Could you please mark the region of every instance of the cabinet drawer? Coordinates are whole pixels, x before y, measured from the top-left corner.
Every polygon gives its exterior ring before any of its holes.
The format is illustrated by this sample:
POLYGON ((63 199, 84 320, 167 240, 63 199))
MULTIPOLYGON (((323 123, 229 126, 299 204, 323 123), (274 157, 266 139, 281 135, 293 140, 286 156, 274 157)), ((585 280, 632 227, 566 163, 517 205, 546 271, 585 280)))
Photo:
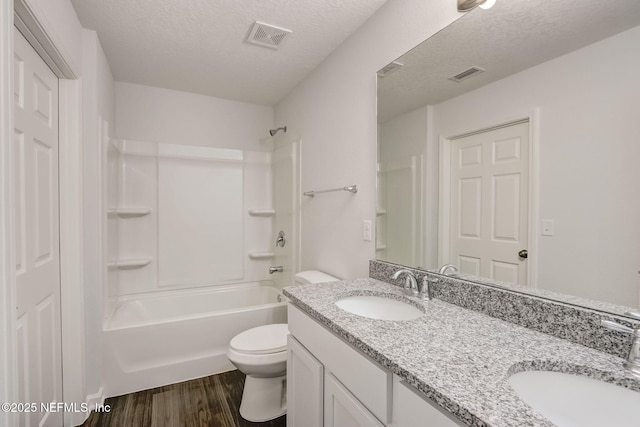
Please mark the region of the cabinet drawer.
POLYGON ((393 424, 394 427, 413 427, 421 425, 432 427, 460 427, 466 425, 442 408, 438 406, 435 402, 423 395, 414 388, 406 383, 399 377, 395 375, 394 384, 394 404, 393 415, 394 419, 393 424))
POLYGON ((300 310, 289 303, 288 310, 289 332, 312 353, 325 367, 325 371, 329 371, 361 402, 380 420, 384 423, 390 422, 391 406, 391 396, 393 376, 391 372, 385 369, 357 350, 300 310))

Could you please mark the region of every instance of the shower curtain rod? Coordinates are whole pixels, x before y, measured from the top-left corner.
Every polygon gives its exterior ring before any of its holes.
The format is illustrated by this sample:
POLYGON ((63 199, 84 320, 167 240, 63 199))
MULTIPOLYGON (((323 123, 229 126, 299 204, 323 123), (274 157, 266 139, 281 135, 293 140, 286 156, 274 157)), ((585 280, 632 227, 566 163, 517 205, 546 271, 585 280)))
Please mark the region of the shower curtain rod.
POLYGON ((357 185, 349 185, 351 186, 347 186, 338 188, 323 190, 308 191, 303 193, 304 195, 309 197, 313 197, 317 194, 330 192, 343 191, 348 191, 352 193, 357 193, 357 185))

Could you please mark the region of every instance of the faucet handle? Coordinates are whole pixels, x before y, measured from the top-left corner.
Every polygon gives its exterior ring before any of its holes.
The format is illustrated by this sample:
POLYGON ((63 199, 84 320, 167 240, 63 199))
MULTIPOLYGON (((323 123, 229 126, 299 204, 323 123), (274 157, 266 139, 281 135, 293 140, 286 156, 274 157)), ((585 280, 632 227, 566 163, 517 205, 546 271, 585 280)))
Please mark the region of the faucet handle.
POLYGON ((640 320, 640 311, 628 311, 624 313, 626 314, 625 315, 629 316, 637 320, 640 320))
POLYGON ((631 347, 627 358, 623 364, 623 366, 635 376, 640 378, 640 324, 635 325, 635 327, 629 327, 613 321, 601 319, 601 325, 608 329, 632 335, 631 347))
POLYGON ((632 334, 634 331, 634 329, 630 327, 621 324, 614 321, 601 319, 601 326, 602 326, 610 330, 611 330, 627 334, 632 334))
POLYGON ((422 276, 422 282, 419 288, 419 295, 425 300, 431 300, 431 284, 435 284, 439 281, 437 277, 430 277, 427 275, 422 276))

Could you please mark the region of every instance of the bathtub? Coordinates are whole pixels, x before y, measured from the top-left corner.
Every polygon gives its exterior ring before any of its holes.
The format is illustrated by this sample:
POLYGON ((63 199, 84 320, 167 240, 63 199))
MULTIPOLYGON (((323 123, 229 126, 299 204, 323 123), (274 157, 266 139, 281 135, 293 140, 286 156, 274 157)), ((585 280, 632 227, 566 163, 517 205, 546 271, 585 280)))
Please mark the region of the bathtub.
POLYGON ((113 312, 104 325, 104 397, 111 397, 210 375, 235 369, 226 356, 228 344, 232 337, 249 328, 272 323, 286 323, 286 301, 279 289, 264 283, 249 283, 195 290, 170 291, 144 295, 120 297, 113 312))

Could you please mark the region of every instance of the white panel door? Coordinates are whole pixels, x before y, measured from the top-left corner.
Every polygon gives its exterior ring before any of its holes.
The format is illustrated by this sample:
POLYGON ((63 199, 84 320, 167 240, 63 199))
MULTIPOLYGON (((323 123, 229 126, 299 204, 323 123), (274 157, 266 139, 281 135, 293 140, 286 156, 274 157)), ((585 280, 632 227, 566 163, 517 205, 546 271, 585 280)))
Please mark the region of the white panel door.
POLYGON ((491 278, 495 280, 525 285, 527 276, 526 259, 519 256, 520 250, 526 250, 528 244, 529 126, 526 122, 475 134, 451 141, 451 174, 450 245, 449 262, 456 264, 462 273, 491 278))
MULTIPOLYGON (((15 217, 16 289, 17 305, 16 309, 18 354, 19 398, 20 402, 62 402, 59 242, 58 196, 58 79, 19 32, 14 28, 14 147, 15 217)), ((63 412, 42 412, 30 413, 22 412, 20 416, 20 426, 62 426, 63 412)))

